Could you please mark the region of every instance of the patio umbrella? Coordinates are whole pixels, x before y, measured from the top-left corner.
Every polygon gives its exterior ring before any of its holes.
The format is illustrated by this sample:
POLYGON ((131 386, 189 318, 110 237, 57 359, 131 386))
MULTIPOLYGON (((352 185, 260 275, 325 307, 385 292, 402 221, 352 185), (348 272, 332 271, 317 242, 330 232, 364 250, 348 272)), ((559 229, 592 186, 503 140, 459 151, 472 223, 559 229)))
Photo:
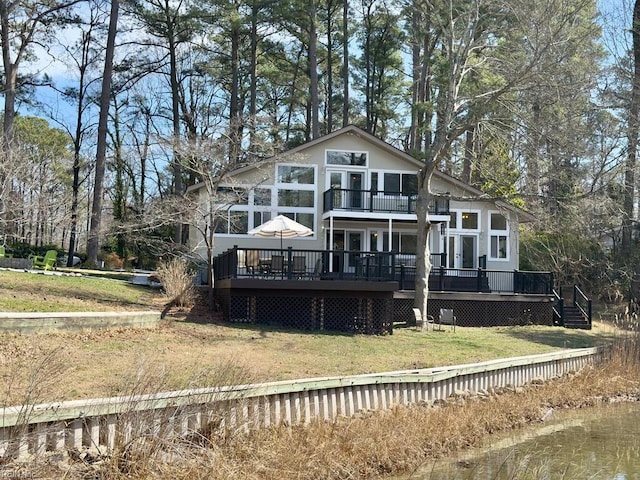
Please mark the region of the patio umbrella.
POLYGON ((254 235, 264 237, 279 237, 281 241, 281 250, 282 248, 282 239, 284 238, 303 237, 312 235, 313 231, 309 228, 299 223, 284 215, 278 215, 270 220, 246 232, 250 235, 254 235))

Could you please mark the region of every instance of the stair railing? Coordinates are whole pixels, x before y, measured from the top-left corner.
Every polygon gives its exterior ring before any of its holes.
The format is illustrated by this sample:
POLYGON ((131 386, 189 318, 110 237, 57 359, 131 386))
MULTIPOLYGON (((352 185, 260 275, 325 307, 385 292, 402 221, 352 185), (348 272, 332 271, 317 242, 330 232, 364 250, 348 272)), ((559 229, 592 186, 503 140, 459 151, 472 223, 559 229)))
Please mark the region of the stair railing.
POLYGON ((561 288, 557 292, 554 288, 552 291, 554 298, 553 312, 554 318, 554 323, 560 326, 564 326, 564 299, 562 296, 562 290, 561 288))
POLYGON ((573 290, 574 306, 578 308, 591 327, 592 324, 592 300, 587 297, 578 286, 579 285, 574 285, 573 290))

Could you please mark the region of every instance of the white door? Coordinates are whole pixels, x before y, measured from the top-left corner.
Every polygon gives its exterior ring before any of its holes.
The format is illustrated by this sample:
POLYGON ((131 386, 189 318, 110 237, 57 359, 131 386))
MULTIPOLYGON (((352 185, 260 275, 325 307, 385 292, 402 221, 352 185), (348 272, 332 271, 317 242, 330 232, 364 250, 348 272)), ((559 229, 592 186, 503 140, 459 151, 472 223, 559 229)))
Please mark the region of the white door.
POLYGON ((477 249, 478 235, 460 234, 449 235, 449 243, 447 253, 447 262, 449 268, 468 268, 470 269, 477 268, 477 249))
MULTIPOLYGON (((364 231, 346 231, 346 249, 351 252, 360 252, 363 250, 364 240, 364 231)), ((352 272, 356 270, 357 262, 360 257, 360 253, 351 253, 347 254, 346 271, 352 272)))
POLYGON ((339 191, 334 193, 333 206, 335 208, 360 210, 366 208, 365 200, 368 198, 364 191, 366 187, 365 182, 365 171, 344 171, 330 170, 326 173, 328 182, 327 189, 332 188, 339 191))

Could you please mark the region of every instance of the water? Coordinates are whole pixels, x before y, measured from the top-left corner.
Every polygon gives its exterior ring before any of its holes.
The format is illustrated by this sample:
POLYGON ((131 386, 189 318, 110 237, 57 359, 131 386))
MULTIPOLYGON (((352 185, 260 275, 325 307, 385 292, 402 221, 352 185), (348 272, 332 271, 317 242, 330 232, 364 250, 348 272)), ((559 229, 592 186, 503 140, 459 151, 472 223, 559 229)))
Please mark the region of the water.
POLYGON ((494 440, 484 448, 471 451, 452 459, 440 460, 434 464, 426 465, 408 478, 423 480, 563 480, 640 480, 640 405, 632 402, 610 406, 586 409, 575 412, 555 414, 542 426, 517 435, 494 440))

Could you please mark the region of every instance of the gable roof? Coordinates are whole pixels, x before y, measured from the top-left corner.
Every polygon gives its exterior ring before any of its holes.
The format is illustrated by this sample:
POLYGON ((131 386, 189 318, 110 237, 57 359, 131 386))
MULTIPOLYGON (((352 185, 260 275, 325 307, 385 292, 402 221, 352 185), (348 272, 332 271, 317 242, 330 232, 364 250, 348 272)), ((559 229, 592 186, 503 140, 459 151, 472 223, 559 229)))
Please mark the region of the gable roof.
MULTIPOLYGON (((312 147, 336 138, 343 135, 355 135, 383 150, 412 164, 418 169, 422 168, 423 162, 417 159, 405 152, 352 124, 275 155, 273 157, 285 157, 291 155, 299 154, 312 147)), ((434 176, 466 192, 472 197, 482 199, 491 200, 484 192, 454 177, 435 169, 433 173, 434 176)), ((522 209, 500 200, 495 200, 496 204, 501 207, 512 211, 520 217, 520 221, 525 222, 533 221, 536 217, 522 209)), ((234 170, 231 174, 238 174, 253 170, 259 167, 256 165, 247 165, 234 170)), ((188 191, 194 191, 199 189, 201 184, 196 184, 188 188, 188 191)))

